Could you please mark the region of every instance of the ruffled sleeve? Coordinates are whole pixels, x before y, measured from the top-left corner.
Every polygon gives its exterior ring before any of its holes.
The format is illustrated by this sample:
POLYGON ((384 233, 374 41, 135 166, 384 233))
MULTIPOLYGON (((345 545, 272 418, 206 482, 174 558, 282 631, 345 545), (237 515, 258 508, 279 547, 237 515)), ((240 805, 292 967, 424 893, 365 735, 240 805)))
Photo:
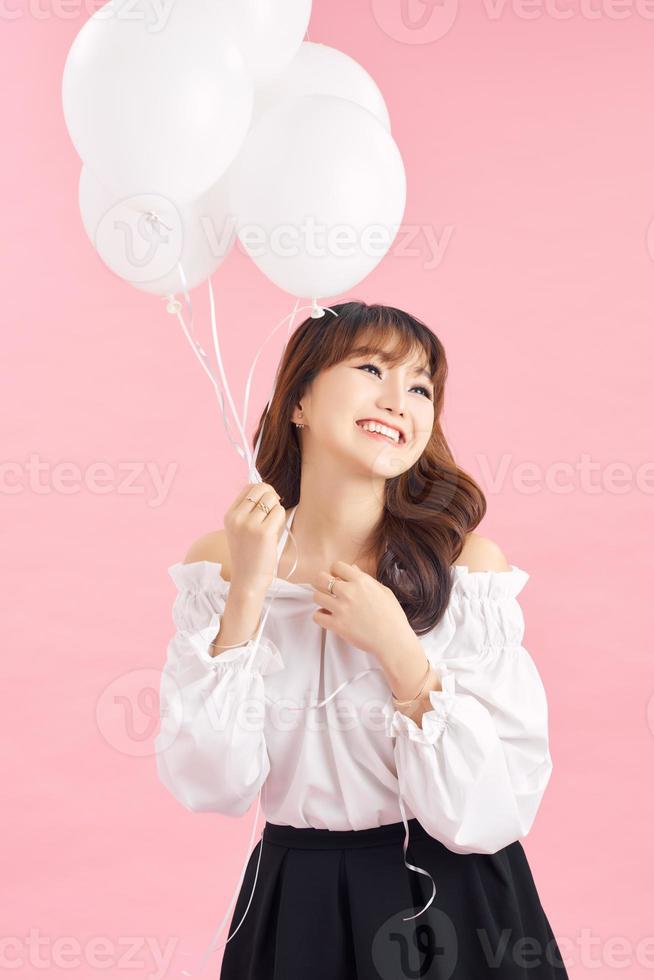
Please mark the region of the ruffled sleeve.
POLYGON ((223 651, 214 658, 209 649, 219 630, 230 585, 218 576, 218 563, 201 561, 171 565, 167 570, 178 590, 171 611, 176 630, 169 642, 160 687, 160 729, 155 739, 157 769, 160 780, 180 803, 193 812, 215 811, 235 817, 246 813, 271 769, 264 737, 264 676, 284 669, 282 655, 271 639, 262 635, 253 657, 254 641, 223 651))
POLYGON ((395 756, 401 793, 426 831, 456 853, 493 853, 529 833, 553 769, 548 739, 548 712, 546 694, 535 663, 523 645, 525 622, 517 597, 528 580, 529 574, 513 564, 507 572, 486 571, 470 572, 466 566, 452 566, 453 588, 446 612, 433 631, 420 638, 429 661, 441 678, 442 690, 429 693, 431 708, 422 715, 421 727, 389 702, 383 707, 387 734, 395 739, 395 756))

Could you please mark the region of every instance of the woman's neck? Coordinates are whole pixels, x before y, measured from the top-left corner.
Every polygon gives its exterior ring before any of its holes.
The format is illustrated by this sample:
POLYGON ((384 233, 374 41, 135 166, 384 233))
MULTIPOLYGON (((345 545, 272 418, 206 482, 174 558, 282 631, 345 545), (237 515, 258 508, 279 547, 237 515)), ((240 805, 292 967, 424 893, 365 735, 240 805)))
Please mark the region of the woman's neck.
POLYGON ((379 557, 370 551, 372 538, 382 514, 370 510, 369 501, 367 511, 359 500, 350 510, 341 500, 326 505, 322 503, 308 505, 301 499, 294 509, 290 525, 294 541, 288 536, 278 568, 278 577, 289 578, 289 573, 297 556, 297 566, 290 577, 293 582, 314 582, 319 571, 328 571, 335 561, 341 560, 351 564, 355 562, 366 573, 375 576, 379 557))

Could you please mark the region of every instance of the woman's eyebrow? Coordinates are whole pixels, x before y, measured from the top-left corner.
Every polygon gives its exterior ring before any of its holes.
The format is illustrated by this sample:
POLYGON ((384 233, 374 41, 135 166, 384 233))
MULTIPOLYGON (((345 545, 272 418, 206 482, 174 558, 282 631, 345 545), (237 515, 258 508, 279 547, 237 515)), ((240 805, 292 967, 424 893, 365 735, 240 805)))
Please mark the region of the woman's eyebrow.
MULTIPOLYGON (((362 347, 354 348, 351 354, 352 357, 367 355, 374 355, 380 358, 381 361, 386 364, 393 360, 393 353, 371 347, 362 347)), ((416 376, 424 376, 431 382, 432 378, 431 373, 427 366, 422 365, 413 367, 412 373, 416 376)))

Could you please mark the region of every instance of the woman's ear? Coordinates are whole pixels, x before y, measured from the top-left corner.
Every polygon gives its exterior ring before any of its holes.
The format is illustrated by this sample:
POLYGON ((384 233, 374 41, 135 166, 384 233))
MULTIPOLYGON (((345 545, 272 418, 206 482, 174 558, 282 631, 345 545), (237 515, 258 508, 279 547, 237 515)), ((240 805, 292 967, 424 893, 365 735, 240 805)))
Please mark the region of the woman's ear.
POLYGON ((293 412, 291 420, 294 424, 299 425, 304 425, 305 423, 303 410, 300 404, 293 412))

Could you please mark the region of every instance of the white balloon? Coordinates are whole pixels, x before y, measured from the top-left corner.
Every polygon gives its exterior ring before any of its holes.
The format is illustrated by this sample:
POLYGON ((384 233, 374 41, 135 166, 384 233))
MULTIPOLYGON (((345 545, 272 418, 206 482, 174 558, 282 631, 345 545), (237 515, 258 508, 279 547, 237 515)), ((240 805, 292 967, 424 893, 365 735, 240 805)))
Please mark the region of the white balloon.
POLYGON ((406 177, 400 152, 390 133, 374 115, 354 102, 328 95, 308 95, 283 101, 264 114, 248 135, 244 147, 227 175, 230 210, 234 212, 239 241, 262 272, 281 288, 298 297, 332 296, 350 289, 372 271, 390 247, 403 217, 406 199, 406 177))
POLYGON ((262 113, 287 98, 315 94, 333 95, 353 101, 370 111, 390 132, 391 126, 388 110, 380 90, 370 75, 357 61, 338 49, 320 43, 304 42, 290 65, 278 76, 267 84, 256 86, 252 125, 256 124, 262 113))
POLYGON ((158 295, 183 292, 183 280, 179 271, 180 263, 189 291, 213 274, 232 248, 236 238, 234 221, 229 218, 225 183, 223 177, 200 198, 178 208, 168 199, 155 195, 140 195, 124 198, 102 184, 88 168, 83 165, 79 185, 79 203, 83 224, 88 236, 104 263, 117 275, 140 290, 158 295))
POLYGON ((253 99, 253 81, 234 37, 207 0, 175 0, 170 4, 152 4, 145 0, 109 0, 84 25, 70 48, 63 75, 62 94, 65 119, 72 140, 83 162, 105 183, 121 194, 161 194, 181 204, 198 197, 217 181, 238 153, 250 125, 253 99))
POLYGON ((228 16, 236 40, 244 55, 251 74, 257 83, 267 81, 286 67, 296 55, 308 28, 312 4, 311 0, 215 0, 217 11, 228 16))

